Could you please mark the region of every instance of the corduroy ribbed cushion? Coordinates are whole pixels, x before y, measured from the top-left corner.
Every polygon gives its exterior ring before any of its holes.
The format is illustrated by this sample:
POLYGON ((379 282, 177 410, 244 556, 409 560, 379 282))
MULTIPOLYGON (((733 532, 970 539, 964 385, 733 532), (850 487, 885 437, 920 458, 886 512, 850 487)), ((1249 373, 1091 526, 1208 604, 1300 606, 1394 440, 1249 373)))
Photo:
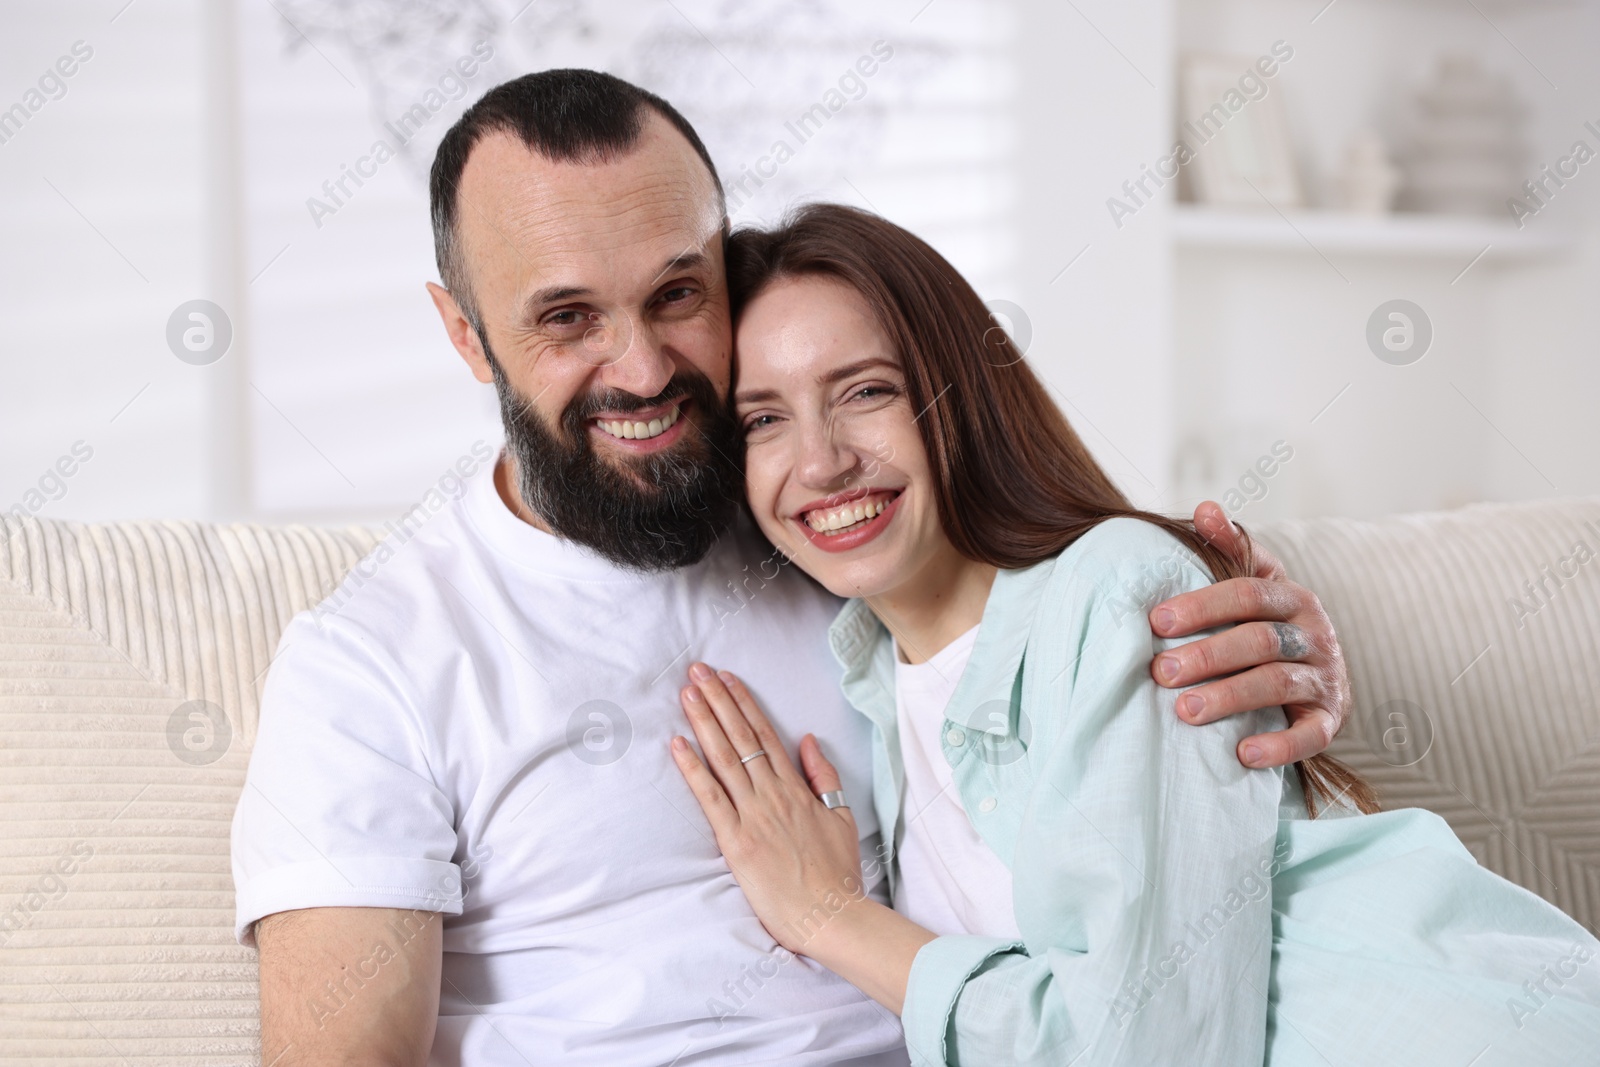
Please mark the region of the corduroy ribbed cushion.
POLYGON ((206 525, 174 522, 85 525, 0 518, 0 1065, 170 1064, 243 1065, 260 1062, 255 953, 234 943, 229 831, 255 730, 260 684, 284 628, 293 614, 319 601, 377 540, 370 531, 206 525), (220 709, 227 726, 212 722, 211 709, 220 709))
MULTIPOLYGON (((252 1064, 258 1061, 254 954, 234 944, 227 833, 255 729, 260 685, 287 620, 324 597, 377 540, 374 531, 162 523, 87 525, 0 518, 0 1049, 0 1064, 252 1064)), ((1337 751, 1373 777, 1391 805, 1420 804, 1442 812, 1485 864, 1555 901, 1594 930, 1600 909, 1600 749, 1600 560, 1582 565, 1550 601, 1518 620, 1508 600, 1570 554, 1577 538, 1600 548, 1600 500, 1489 507, 1371 522, 1317 519, 1256 531, 1328 605, 1350 661, 1358 710, 1337 751), (1370 724, 1398 707, 1407 719, 1370 724), (1423 718, 1433 725, 1431 745, 1422 745, 1423 718)))

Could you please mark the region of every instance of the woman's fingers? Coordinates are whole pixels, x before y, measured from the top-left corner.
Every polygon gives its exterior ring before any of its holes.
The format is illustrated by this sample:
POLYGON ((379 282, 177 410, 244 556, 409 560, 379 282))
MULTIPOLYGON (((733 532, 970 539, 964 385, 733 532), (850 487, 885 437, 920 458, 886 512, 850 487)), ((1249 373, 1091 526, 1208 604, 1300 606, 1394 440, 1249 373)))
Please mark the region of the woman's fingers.
POLYGON ((752 783, 733 742, 729 738, 700 685, 691 684, 680 691, 680 701, 711 770, 732 801, 738 803, 751 794, 752 783))
POLYGON ((820 745, 814 735, 808 733, 802 740, 799 748, 801 763, 805 776, 813 791, 819 797, 824 793, 836 791, 842 788, 841 781, 836 769, 821 751, 820 745))
POLYGON ((685 738, 674 736, 670 748, 675 762, 711 825, 719 841, 726 840, 728 834, 737 829, 739 819, 737 811, 717 779, 695 753, 685 738))
POLYGON ((786 756, 786 748, 752 694, 738 677, 727 671, 718 671, 717 676, 725 686, 753 731, 758 745, 768 753, 771 759, 767 761, 778 776, 799 785, 803 784, 800 775, 786 756))
MULTIPOLYGON (((814 735, 808 733, 800 743, 799 752, 802 769, 814 795, 819 798, 824 794, 842 789, 841 779, 832 763, 824 756, 814 735)), ((849 806, 855 799, 846 796, 846 805, 831 810, 832 814, 843 818, 854 828, 854 818, 849 806)))
MULTIPOLYGON (((722 679, 706 664, 697 662, 690 667, 690 679, 703 695, 739 760, 765 749, 744 713, 722 679)), ((742 764, 750 778, 755 779, 772 772, 773 759, 758 757, 742 764)))

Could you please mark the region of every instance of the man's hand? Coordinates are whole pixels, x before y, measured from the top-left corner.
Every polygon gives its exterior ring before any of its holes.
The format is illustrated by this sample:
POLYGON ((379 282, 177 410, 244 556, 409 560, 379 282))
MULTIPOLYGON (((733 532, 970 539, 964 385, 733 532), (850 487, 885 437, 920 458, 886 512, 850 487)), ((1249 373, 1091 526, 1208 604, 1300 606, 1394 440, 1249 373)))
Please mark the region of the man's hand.
POLYGON ((442 961, 442 916, 433 912, 361 907, 322 907, 271 914, 257 923, 256 936, 260 952, 261 1063, 275 1067, 424 1067, 429 1057, 438 1016, 442 961))
POLYGON ((1177 711, 1185 721, 1199 725, 1258 708, 1282 705, 1289 720, 1289 729, 1246 737, 1238 746, 1239 761, 1248 767, 1280 767, 1324 751, 1347 719, 1350 694, 1348 674, 1331 622, 1314 593, 1287 579, 1281 562, 1231 523, 1220 505, 1207 501, 1197 507, 1194 518, 1197 529, 1214 546, 1240 563, 1253 546, 1253 576, 1231 579, 1158 603, 1149 615, 1152 630, 1161 637, 1179 637, 1222 624, 1240 623, 1225 632, 1163 652, 1152 663, 1152 675, 1163 687, 1178 688, 1217 678, 1179 697, 1177 711))

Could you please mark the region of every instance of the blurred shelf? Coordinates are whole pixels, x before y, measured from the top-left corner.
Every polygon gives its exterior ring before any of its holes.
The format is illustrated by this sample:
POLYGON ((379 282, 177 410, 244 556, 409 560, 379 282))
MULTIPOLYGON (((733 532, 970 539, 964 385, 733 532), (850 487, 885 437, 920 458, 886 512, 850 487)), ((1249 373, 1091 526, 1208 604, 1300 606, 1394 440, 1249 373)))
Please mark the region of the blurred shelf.
POLYGON ((1321 252, 1335 251, 1393 257, 1474 257, 1489 251, 1489 259, 1531 259, 1559 254, 1576 247, 1572 237, 1532 223, 1520 232, 1510 220, 1404 213, 1378 217, 1332 211, 1260 212, 1216 209, 1181 203, 1173 208, 1172 233, 1179 248, 1321 252))
MULTIPOLYGON (((1572 8, 1580 6, 1585 0, 1477 0, 1477 6, 1481 6, 1489 10, 1512 14, 1525 10, 1572 8)), ((1403 0, 1409 6, 1458 6, 1455 0, 1403 0)), ((1378 0, 1382 3, 1389 3, 1393 0, 1378 0)))

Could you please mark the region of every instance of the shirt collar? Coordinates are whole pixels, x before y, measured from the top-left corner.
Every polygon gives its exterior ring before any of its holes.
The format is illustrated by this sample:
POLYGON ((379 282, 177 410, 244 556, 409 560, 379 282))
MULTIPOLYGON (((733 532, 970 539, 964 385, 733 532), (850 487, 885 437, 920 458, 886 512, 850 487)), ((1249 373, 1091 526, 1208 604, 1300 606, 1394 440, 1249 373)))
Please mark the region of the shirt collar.
POLYGON ((1019 734, 1018 707, 1014 697, 1039 599, 1056 563, 1055 557, 1021 570, 999 570, 987 599, 973 652, 948 704, 947 718, 970 729, 989 734, 997 741, 1007 741, 1019 734))
MULTIPOLYGON (((1022 570, 999 570, 987 600, 972 654, 949 704, 948 718, 1003 739, 1015 735, 1019 727, 1014 714, 993 718, 985 713, 989 704, 998 700, 1010 704, 1040 597, 1057 561, 1054 557, 1022 570)), ((848 600, 830 627, 829 640, 834 655, 844 669, 845 691, 857 690, 870 678, 879 649, 893 644, 889 633, 862 598, 848 600)))

